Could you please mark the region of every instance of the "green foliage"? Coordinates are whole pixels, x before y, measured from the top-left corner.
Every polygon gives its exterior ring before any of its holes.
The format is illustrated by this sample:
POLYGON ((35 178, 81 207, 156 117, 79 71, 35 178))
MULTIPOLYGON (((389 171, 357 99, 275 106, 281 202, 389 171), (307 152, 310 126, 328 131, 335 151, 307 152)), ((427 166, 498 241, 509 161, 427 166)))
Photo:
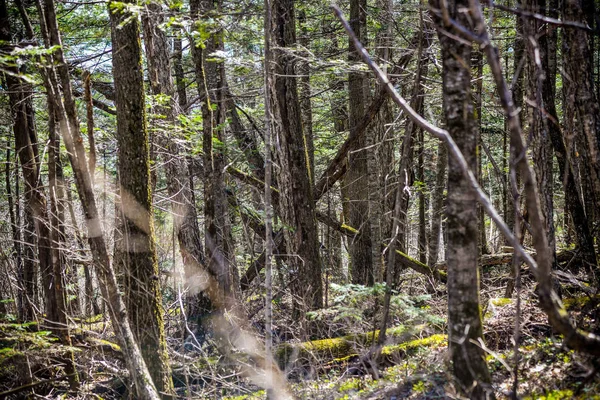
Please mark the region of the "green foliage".
MULTIPOLYGON (((307 314, 310 319, 322 321, 329 318, 334 322, 344 321, 348 323, 363 322, 367 321, 372 315, 375 303, 382 304, 387 288, 385 283, 377 283, 371 287, 355 284, 342 285, 331 283, 331 292, 334 297, 332 303, 328 309, 314 311, 307 314)), ((426 303, 431 299, 431 295, 410 296, 393 290, 390 302, 390 317, 404 324, 419 324, 425 322, 433 324, 442 324, 445 320, 430 313, 426 303)))

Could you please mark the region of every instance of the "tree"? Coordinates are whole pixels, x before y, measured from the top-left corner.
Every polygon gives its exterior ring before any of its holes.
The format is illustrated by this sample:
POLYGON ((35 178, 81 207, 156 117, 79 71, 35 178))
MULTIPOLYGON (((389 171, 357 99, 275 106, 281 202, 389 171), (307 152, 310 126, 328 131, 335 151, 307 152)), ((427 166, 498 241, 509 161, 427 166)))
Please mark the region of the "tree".
POLYGON ((126 303, 134 329, 135 336, 139 343, 144 359, 157 390, 167 395, 173 391, 173 387, 167 352, 163 321, 162 299, 159 284, 159 273, 156 255, 153 220, 151 213, 152 201, 150 179, 149 143, 146 122, 144 85, 141 59, 140 28, 136 17, 132 18, 130 13, 115 9, 115 4, 111 4, 111 25, 113 52, 113 71, 116 98, 119 183, 121 197, 119 205, 121 238, 115 249, 115 262, 125 273, 125 281, 126 303))
MULTIPOLYGON (((348 215, 346 217, 351 226, 360 227, 362 232, 361 237, 351 241, 350 246, 351 278, 356 283, 372 285, 374 281, 373 268, 372 246, 368 221, 368 182, 367 167, 368 153, 365 136, 360 136, 357 141, 353 152, 349 154, 347 171, 344 177, 345 202, 348 215)), ((348 77, 348 89, 349 107, 348 111, 349 127, 352 131, 359 124, 366 110, 366 101, 369 97, 368 88, 368 80, 363 72, 349 72, 348 77)), ((365 42, 367 38, 367 4, 366 0, 350 0, 350 24, 361 42, 365 42)), ((349 41, 349 53, 348 58, 349 62, 358 62, 361 58, 353 49, 353 45, 349 41)))
POLYGON ((291 270, 292 293, 295 297, 295 311, 299 312, 321 308, 323 303, 322 280, 318 238, 315 214, 315 206, 311 184, 308 160, 299 101, 294 61, 288 49, 296 44, 296 29, 294 3, 292 0, 274 0, 271 4, 272 30, 270 34, 273 46, 273 64, 268 66, 273 84, 271 97, 274 122, 274 134, 279 144, 275 157, 280 167, 278 182, 280 191, 279 208, 283 222, 286 226, 284 236, 289 255, 285 260, 291 270))
MULTIPOLYGON (((483 328, 479 294, 478 247, 478 223, 476 195, 470 183, 464 176, 462 169, 455 157, 448 160, 448 195, 446 207, 448 238, 446 253, 448 268, 448 314, 449 344, 454 374, 461 388, 472 399, 484 399, 491 395, 490 377, 485 360, 485 353, 477 342, 482 340, 483 328)), ((471 26, 467 15, 458 9, 469 6, 468 1, 457 0, 448 2, 447 7, 434 0, 429 3, 435 12, 440 11, 445 19, 435 18, 442 51, 443 69, 443 99, 445 122, 449 133, 464 156, 467 164, 473 172, 477 169, 475 121, 471 99, 471 72, 470 68, 472 45, 457 40, 443 32, 450 27, 448 17, 467 27, 471 26)))

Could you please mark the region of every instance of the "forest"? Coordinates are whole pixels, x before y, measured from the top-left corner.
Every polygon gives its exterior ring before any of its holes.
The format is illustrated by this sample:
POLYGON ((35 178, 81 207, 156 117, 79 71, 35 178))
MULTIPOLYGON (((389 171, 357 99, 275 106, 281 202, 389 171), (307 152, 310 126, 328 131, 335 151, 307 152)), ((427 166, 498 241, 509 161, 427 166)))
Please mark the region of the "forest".
POLYGON ((315 0, 0 0, 0 399, 572 399, 600 399, 600 0, 315 0))

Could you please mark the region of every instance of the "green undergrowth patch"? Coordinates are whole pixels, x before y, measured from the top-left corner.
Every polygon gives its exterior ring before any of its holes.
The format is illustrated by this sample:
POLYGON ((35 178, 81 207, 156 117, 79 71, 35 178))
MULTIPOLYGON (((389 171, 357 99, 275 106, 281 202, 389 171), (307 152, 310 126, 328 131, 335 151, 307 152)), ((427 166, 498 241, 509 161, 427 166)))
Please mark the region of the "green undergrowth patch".
POLYGON ((493 306, 502 307, 511 304, 512 300, 513 299, 507 298, 494 298, 490 299, 490 304, 492 304, 493 306))
POLYGON ((345 374, 340 374, 339 371, 331 370, 327 373, 317 376, 315 380, 299 382, 291 385, 293 393, 297 398, 324 399, 387 399, 395 397, 399 399, 410 399, 441 398, 438 393, 443 393, 445 381, 443 377, 445 366, 443 359, 447 342, 446 335, 436 335, 429 337, 411 340, 404 343, 384 347, 388 354, 404 355, 396 358, 394 364, 388 367, 380 366, 377 372, 370 370, 357 375, 347 375, 352 370, 347 370, 345 374))
POLYGON ((54 337, 50 331, 44 330, 32 330, 32 328, 36 326, 35 323, 27 323, 25 324, 0 324, 0 348, 37 348, 35 349, 47 348, 53 345, 58 339, 54 337))

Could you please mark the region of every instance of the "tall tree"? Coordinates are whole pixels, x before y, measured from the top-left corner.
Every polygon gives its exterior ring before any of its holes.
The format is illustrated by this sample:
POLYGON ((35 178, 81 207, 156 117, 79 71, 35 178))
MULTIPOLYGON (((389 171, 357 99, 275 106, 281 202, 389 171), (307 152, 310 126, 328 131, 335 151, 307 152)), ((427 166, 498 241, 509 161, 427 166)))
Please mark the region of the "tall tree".
MULTIPOLYGON (((348 167, 344 179, 345 191, 347 198, 343 199, 346 203, 348 221, 351 226, 360 227, 361 235, 350 243, 350 251, 351 275, 353 283, 366 284, 374 283, 372 248, 370 233, 371 228, 368 221, 368 186, 366 138, 363 134, 355 144, 353 152, 348 155, 348 167)), ((359 125, 365 113, 368 90, 368 80, 363 72, 357 71, 348 73, 349 121, 350 131, 359 125)), ((367 0, 350 0, 350 24, 360 41, 364 43, 367 38, 367 0)), ((352 63, 357 62, 361 59, 350 40, 348 60, 352 63)))
POLYGON ((323 301, 322 278, 319 251, 319 246, 312 187, 310 179, 310 171, 302 124, 294 58, 288 49, 296 45, 296 26, 294 4, 294 0, 274 0, 271 4, 271 36, 273 52, 273 64, 268 66, 272 84, 271 93, 274 132, 278 145, 276 158, 280 166, 278 181, 280 191, 279 206, 283 223, 288 227, 283 232, 289 255, 285 260, 290 267, 292 284, 292 295, 302 303, 295 302, 296 313, 322 307, 323 301))
MULTIPOLYGON (((600 218, 600 107, 597 101, 593 86, 593 82, 589 38, 588 33, 572 27, 563 27, 562 51, 564 71, 563 84, 564 100, 563 102, 566 132, 572 132, 574 146, 569 146, 570 142, 567 142, 567 147, 575 148, 579 155, 579 169, 586 216, 589 224, 590 231, 595 233, 596 241, 599 237, 598 222, 600 218)), ((586 24, 586 19, 584 10, 589 1, 583 0, 568 0, 563 2, 562 12, 564 21, 586 24)))
MULTIPOLYGON (((157 142, 163 149, 168 194, 172 200, 172 212, 174 220, 174 228, 185 270, 185 283, 188 295, 188 319, 196 322, 198 329, 202 330, 201 321, 210 307, 208 297, 201 293, 202 275, 207 272, 214 276, 218 276, 220 270, 206 264, 204 251, 193 189, 193 182, 187 160, 181 145, 178 117, 186 103, 186 93, 183 78, 183 67, 177 61, 175 67, 177 83, 177 93, 172 80, 169 45, 166 33, 163 29, 164 17, 161 6, 157 3, 150 3, 142 19, 144 34, 144 40, 152 93, 157 96, 164 95, 168 100, 155 110, 155 113, 165 117, 156 118, 155 125, 160 132, 156 135, 157 142)), ((181 56, 179 49, 179 53, 175 54, 176 59, 181 56)), ((196 8, 196 2, 192 2, 192 6, 196 8)), ((196 45, 191 52, 196 52, 196 45)))
MULTIPOLYGON (((477 341, 482 340, 483 328, 479 296, 478 247, 478 224, 476 194, 463 174, 459 162, 453 157, 448 160, 448 196, 446 209, 448 242, 446 250, 448 270, 448 316, 449 344, 454 373, 462 390, 472 399, 484 399, 493 394, 490 387, 490 377, 485 360, 485 354, 477 341)), ((452 29, 450 18, 467 28, 471 26, 467 12, 462 11, 470 6, 467 0, 454 0, 447 3, 431 0, 430 4, 435 12, 441 12, 442 18, 435 17, 442 51, 443 69, 443 106, 446 125, 449 133, 464 156, 468 166, 475 172, 477 167, 475 122, 471 97, 471 68, 472 44, 457 40, 444 32, 452 29)))
POLYGON ((145 102, 140 39, 140 27, 137 19, 128 12, 120 12, 114 9, 117 4, 111 3, 111 26, 113 53, 113 71, 116 100, 119 184, 121 197, 119 207, 122 238, 115 248, 115 261, 125 273, 126 302, 133 326, 135 335, 140 345, 144 359, 157 390, 161 393, 169 394, 173 391, 173 387, 167 352, 163 320, 162 299, 159 284, 159 273, 155 246, 154 229, 151 211, 152 202, 150 176, 149 141, 146 123, 145 102))
MULTIPOLYGON (((553 169, 552 146, 548 129, 548 122, 545 112, 547 105, 543 98, 544 82, 552 77, 545 76, 548 65, 547 35, 544 29, 545 25, 537 19, 527 17, 524 22, 524 31, 526 36, 528 87, 528 97, 536 105, 529 111, 529 126, 530 134, 533 138, 533 157, 539 193, 543 195, 540 199, 545 221, 549 245, 555 259, 554 217, 553 194, 553 169)), ((524 0, 523 5, 528 11, 539 12, 545 9, 546 4, 545 0, 524 0)))
MULTIPOLYGON (((225 191, 224 172, 225 163, 224 146, 214 146, 215 142, 224 145, 225 101, 224 73, 222 61, 215 52, 222 49, 222 31, 210 20, 218 14, 219 3, 211 0, 192 0, 190 4, 190 13, 197 30, 207 33, 207 38, 200 41, 196 38, 192 47, 195 77, 199 95, 203 122, 202 127, 202 140, 204 171, 204 202, 206 262, 206 271, 212 280, 205 295, 198 304, 197 316, 201 321, 208 312, 225 307, 231 307, 235 292, 234 287, 238 280, 230 254, 227 209, 227 203, 225 191)), ((197 328, 202 329, 199 323, 197 328)))

